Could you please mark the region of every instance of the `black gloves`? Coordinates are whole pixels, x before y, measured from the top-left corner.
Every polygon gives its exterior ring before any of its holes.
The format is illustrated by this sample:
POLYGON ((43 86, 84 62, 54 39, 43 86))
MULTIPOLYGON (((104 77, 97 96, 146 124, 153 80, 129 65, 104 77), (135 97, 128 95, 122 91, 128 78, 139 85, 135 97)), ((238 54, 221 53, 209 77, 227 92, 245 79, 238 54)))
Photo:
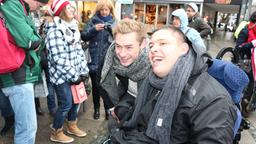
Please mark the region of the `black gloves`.
POLYGON ((88 75, 80 75, 76 81, 72 82, 71 81, 71 85, 75 84, 76 85, 80 84, 80 83, 85 81, 88 80, 89 76, 88 78, 88 75))
POLYGON ((79 76, 77 80, 73 82, 71 82, 71 85, 77 85, 81 83, 82 79, 80 76, 79 76))
POLYGON ((83 81, 89 80, 87 79, 89 78, 88 75, 80 75, 80 76, 82 80, 83 81))

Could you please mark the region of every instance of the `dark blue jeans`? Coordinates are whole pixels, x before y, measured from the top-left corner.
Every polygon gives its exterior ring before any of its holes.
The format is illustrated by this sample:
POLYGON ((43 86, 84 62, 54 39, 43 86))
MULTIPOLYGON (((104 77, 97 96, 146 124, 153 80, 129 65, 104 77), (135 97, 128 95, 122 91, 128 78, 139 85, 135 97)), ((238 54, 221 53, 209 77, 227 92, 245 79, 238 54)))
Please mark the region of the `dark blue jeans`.
POLYGON ((53 128, 58 129, 62 127, 65 119, 66 117, 68 121, 75 121, 77 117, 78 104, 74 104, 72 95, 71 90, 71 88, 69 82, 65 82, 65 83, 58 85, 54 85, 55 91, 57 95, 58 107, 57 111, 54 118, 53 124, 53 128))
POLYGON ((0 87, 0 110, 3 117, 8 117, 14 115, 14 113, 9 100, 8 97, 5 96, 0 87))
POLYGON ((47 96, 47 102, 48 110, 51 112, 55 111, 56 107, 56 103, 55 94, 54 86, 53 85, 50 81, 48 68, 46 69, 44 69, 46 78, 48 92, 49 94, 47 96))

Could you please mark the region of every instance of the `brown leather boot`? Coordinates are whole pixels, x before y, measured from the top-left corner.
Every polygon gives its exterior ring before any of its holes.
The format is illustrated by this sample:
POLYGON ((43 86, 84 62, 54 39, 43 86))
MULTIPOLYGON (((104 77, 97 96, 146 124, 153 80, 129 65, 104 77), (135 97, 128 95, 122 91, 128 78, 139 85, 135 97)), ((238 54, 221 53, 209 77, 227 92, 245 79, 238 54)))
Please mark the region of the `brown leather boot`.
POLYGON ((75 121, 68 121, 67 126, 67 132, 70 134, 74 135, 78 137, 84 137, 88 134, 87 133, 81 130, 77 127, 77 120, 75 121))
POLYGON ((74 140, 73 138, 68 136, 63 133, 63 129, 61 128, 56 130, 54 129, 52 129, 51 136, 50 135, 50 140, 54 142, 66 143, 70 143, 74 141, 74 140))

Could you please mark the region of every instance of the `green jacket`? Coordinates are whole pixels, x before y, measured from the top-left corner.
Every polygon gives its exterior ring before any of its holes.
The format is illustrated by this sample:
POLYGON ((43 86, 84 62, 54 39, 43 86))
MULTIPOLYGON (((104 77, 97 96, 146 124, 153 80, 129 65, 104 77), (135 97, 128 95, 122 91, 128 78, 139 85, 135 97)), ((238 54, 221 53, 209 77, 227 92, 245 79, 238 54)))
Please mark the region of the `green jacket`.
MULTIPOLYGON (((3 14, 5 18, 6 22, 6 25, 8 29, 14 38, 15 41, 17 45, 24 49, 26 53, 26 57, 23 64, 22 65, 19 69, 13 72, 5 74, 1 74, 0 77, 0 88, 9 87, 15 85, 28 83, 32 83, 38 80, 40 72, 39 59, 38 54, 31 48, 34 43, 39 41, 40 43, 41 39, 31 18, 31 17, 24 12, 24 8, 19 0, 6 0, 4 4, 0 6, 0 10, 3 14), (29 64, 29 60, 33 62, 29 64)), ((29 14, 29 5, 24 2, 26 9, 27 13, 29 14)))

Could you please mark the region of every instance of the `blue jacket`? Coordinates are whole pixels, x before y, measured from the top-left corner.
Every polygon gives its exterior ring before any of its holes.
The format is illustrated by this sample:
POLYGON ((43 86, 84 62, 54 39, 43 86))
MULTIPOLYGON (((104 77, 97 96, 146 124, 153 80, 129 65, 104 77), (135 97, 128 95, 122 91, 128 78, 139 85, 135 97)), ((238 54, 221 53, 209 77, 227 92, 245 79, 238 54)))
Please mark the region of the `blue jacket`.
POLYGON ((99 18, 97 14, 95 14, 90 20, 85 27, 82 33, 81 32, 81 37, 83 41, 89 41, 89 50, 91 58, 91 61, 88 65, 90 72, 100 72, 102 68, 104 63, 104 59, 108 48, 112 42, 113 41, 112 32, 110 29, 106 29, 99 31, 96 30, 95 27, 96 24, 103 23, 106 25, 111 25, 112 28, 115 23, 115 21, 116 20, 112 19, 107 22, 105 22, 99 18))
POLYGON ((193 28, 188 27, 188 18, 186 13, 184 9, 178 9, 172 12, 172 16, 178 17, 179 18, 181 23, 180 28, 180 29, 192 43, 193 47, 195 47, 204 52, 205 50, 206 52, 206 47, 201 37, 199 32, 193 28))

